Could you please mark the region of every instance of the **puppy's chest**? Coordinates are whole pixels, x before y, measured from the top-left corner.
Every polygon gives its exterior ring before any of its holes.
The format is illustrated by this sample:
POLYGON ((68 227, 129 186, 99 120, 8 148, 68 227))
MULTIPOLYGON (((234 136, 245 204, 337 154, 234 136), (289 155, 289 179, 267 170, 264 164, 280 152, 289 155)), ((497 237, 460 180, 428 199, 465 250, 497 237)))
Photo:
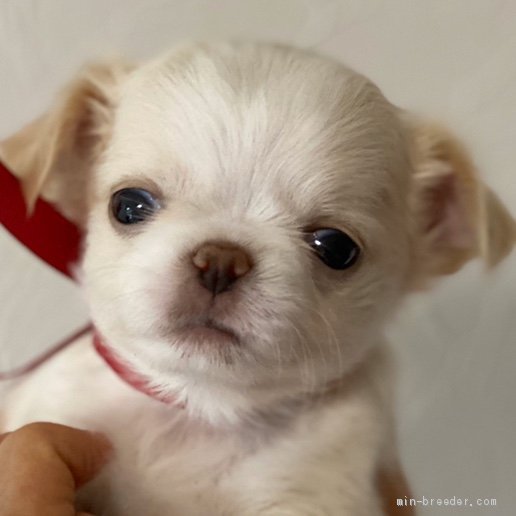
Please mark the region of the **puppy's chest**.
MULTIPOLYGON (((116 460, 108 467, 103 476, 87 490, 86 498, 93 502, 92 509, 108 516, 127 516, 144 514, 149 516, 167 514, 231 514, 235 511, 229 504, 232 499, 230 491, 238 480, 236 472, 239 463, 246 454, 245 450, 239 449, 231 442, 219 439, 216 443, 208 436, 199 435, 181 436, 174 435, 174 427, 165 435, 134 435, 130 432, 123 436, 117 436, 116 460), (124 441, 133 440, 132 446, 124 441)), ((183 433, 183 428, 177 428, 178 433, 183 433)))
POLYGON ((180 514, 196 516, 209 514, 220 515, 239 514, 239 498, 253 480, 252 473, 259 467, 255 447, 244 439, 223 435, 213 435, 201 429, 188 428, 180 422, 175 425, 169 425, 160 432, 149 431, 141 435, 139 426, 123 431, 116 436, 116 458, 102 476, 85 492, 85 498, 93 502, 91 508, 97 513, 113 516, 180 514))
MULTIPOLYGON (((85 510, 104 516, 247 516, 265 513, 275 503, 282 502, 292 493, 303 493, 311 507, 328 506, 327 514, 342 514, 340 502, 346 489, 345 478, 359 476, 367 484, 369 465, 374 461, 377 432, 370 427, 376 421, 362 398, 340 402, 338 407, 322 405, 319 410, 282 422, 278 420, 258 428, 237 425, 231 428, 217 429, 193 422, 184 410, 154 401, 128 387, 107 369, 88 346, 76 346, 47 364, 12 391, 0 408, 6 413, 6 430, 12 430, 32 421, 45 420, 104 432, 114 444, 115 453, 111 463, 96 480, 84 488, 81 495, 85 510)), ((321 514, 302 509, 301 514, 321 514)))

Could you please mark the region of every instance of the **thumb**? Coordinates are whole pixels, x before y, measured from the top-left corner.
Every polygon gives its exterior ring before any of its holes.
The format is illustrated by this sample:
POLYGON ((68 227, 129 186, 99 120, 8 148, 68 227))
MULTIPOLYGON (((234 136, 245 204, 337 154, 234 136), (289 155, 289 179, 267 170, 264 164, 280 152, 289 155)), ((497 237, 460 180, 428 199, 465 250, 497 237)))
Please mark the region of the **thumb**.
POLYGON ((42 515, 50 514, 58 516, 71 514, 74 507, 75 489, 92 479, 109 458, 111 446, 105 437, 98 434, 50 423, 33 423, 5 436, 0 443, 0 487, 2 491, 2 506, 0 516, 9 514, 42 515))

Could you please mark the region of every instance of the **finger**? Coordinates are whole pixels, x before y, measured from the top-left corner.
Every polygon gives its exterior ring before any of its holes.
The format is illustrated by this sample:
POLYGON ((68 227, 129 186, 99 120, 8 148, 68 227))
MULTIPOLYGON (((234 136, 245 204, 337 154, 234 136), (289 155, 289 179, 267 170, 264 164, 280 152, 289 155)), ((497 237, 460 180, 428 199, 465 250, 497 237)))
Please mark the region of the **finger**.
POLYGON ((35 423, 27 426, 6 436, 0 446, 0 484, 2 491, 2 505, 0 509, 0 516, 11 514, 18 514, 43 516, 47 514, 57 516, 75 514, 73 507, 76 488, 93 478, 108 458, 111 447, 105 437, 85 431, 48 423, 35 423))

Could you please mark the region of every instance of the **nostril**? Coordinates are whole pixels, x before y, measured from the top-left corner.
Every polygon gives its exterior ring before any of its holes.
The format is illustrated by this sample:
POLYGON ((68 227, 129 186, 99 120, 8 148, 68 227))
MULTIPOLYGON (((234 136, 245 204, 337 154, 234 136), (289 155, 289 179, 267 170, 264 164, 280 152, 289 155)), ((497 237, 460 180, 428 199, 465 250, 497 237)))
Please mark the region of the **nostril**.
POLYGON ((229 289, 231 285, 250 271, 252 267, 252 263, 248 254, 241 248, 229 243, 208 243, 203 245, 196 251, 192 257, 192 263, 199 271, 199 280, 201 284, 215 295, 223 292, 229 289))

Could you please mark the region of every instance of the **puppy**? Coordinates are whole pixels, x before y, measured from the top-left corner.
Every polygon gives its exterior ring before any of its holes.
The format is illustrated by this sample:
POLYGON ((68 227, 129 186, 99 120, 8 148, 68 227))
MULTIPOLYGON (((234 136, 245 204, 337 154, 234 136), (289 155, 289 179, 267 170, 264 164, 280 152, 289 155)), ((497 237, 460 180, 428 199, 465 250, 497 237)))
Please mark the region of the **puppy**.
POLYGON ((398 464, 391 410, 391 382, 382 329, 404 295, 480 256, 492 267, 508 254, 515 242, 516 224, 499 200, 480 180, 466 151, 452 135, 391 105, 369 80, 332 60, 284 46, 240 43, 187 45, 143 66, 115 63, 90 66, 66 89, 52 110, 2 144, 2 158, 23 181, 29 205, 41 194, 85 230, 86 238, 80 275, 95 326, 95 336, 84 337, 25 379, 12 385, 3 406, 5 430, 42 419, 105 432, 115 444, 115 460, 80 495, 83 509, 109 516, 303 515, 370 516, 396 512, 391 496, 408 494, 398 464))

